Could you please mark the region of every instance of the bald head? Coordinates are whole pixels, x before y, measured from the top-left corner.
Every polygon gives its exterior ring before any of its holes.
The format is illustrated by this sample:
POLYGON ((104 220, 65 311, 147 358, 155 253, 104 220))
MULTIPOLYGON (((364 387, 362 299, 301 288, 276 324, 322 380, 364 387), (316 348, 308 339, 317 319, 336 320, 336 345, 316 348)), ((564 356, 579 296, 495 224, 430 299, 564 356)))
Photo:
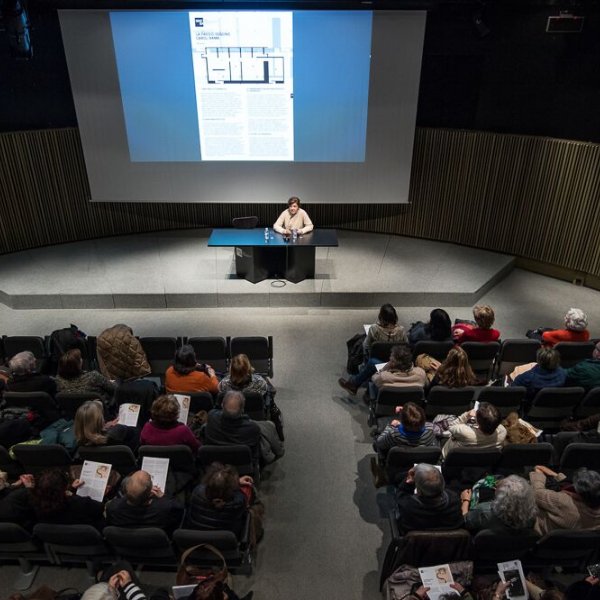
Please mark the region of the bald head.
POLYGON ((224 414, 230 417, 238 417, 242 415, 245 405, 245 397, 241 392, 232 390, 226 393, 223 399, 222 405, 224 414))
POLYGON ((135 472, 131 475, 125 478, 123 484, 123 488, 128 504, 135 506, 142 506, 148 503, 151 497, 152 487, 152 480, 150 474, 144 471, 140 470, 135 472))

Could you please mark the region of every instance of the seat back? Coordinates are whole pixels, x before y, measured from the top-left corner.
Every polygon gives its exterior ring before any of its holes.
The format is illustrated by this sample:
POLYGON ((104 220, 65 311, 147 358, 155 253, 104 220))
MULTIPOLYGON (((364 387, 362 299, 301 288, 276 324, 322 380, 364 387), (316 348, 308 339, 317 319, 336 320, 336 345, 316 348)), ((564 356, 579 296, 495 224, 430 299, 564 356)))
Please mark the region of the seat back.
POLYGON ((565 568, 576 568, 583 571, 600 547, 600 532, 591 530, 559 530, 551 531, 537 542, 527 560, 527 565, 536 568, 543 568, 551 566, 559 566, 565 568))
POLYGON ((36 359, 37 370, 45 373, 48 365, 48 357, 43 337, 37 336, 3 336, 3 345, 6 362, 17 354, 24 351, 31 351, 36 359))
POLYGON ((473 400, 476 389, 472 387, 450 388, 443 386, 435 386, 428 392, 425 408, 426 415, 429 420, 440 414, 446 414, 459 415, 471 409, 473 405, 473 400))
POLYGON ((218 462, 235 466, 240 475, 252 475, 254 471, 251 449, 245 445, 202 445, 198 452, 198 464, 203 471, 214 462, 218 462))
POLYGON ((32 553, 41 554, 41 549, 33 536, 29 532, 19 525, 14 523, 0 523, 0 557, 7 558, 11 557, 16 558, 19 556, 32 553))
POLYGON ((145 353, 151 368, 151 374, 163 378, 166 370, 172 363, 177 349, 177 339, 173 337, 140 337, 140 342, 145 353))
POLYGON ((424 402, 424 392, 421 386, 384 386, 379 388, 374 408, 375 417, 395 416, 395 406, 401 406, 408 402, 413 402, 423 407, 424 402))
POLYGON ((19 462, 13 459, 10 455, 8 451, 4 446, 0 446, 0 470, 7 472, 9 479, 16 479, 19 475, 23 473, 23 469, 19 462))
POLYGON ((421 354, 428 354, 442 363, 450 350, 454 346, 454 342, 450 341, 437 341, 423 340, 416 343, 413 349, 413 358, 415 358, 421 354))
POLYGON ((127 528, 112 526, 106 526, 103 531, 104 536, 114 552, 120 559, 129 561, 134 564, 139 563, 146 563, 156 565, 175 565, 177 561, 171 542, 165 531, 159 528, 153 527, 127 528))
MULTIPOLYGON (((229 569, 236 573, 251 574, 252 564, 250 558, 248 538, 247 534, 240 542, 232 531, 214 530, 209 531, 186 529, 177 529, 173 534, 173 542, 180 554, 195 546, 208 544, 219 550, 223 556, 229 569)), ((217 566, 221 564, 218 556, 206 548, 199 548, 190 555, 190 560, 194 565, 207 568, 217 566)), ((244 531, 248 532, 248 527, 244 527, 244 531)))
POLYGON ((255 392, 247 392, 244 394, 245 400, 245 406, 244 411, 253 421, 262 421, 266 419, 264 404, 264 399, 262 394, 255 392))
POLYGON ((140 460, 140 465, 144 457, 169 458, 169 470, 196 474, 196 467, 195 456, 191 449, 186 445, 155 446, 151 445, 142 445, 138 450, 138 456, 140 460))
POLYGON ((381 362, 385 363, 389 362, 391 350, 393 346, 397 345, 397 343, 385 342, 376 342, 372 344, 369 354, 370 358, 378 358, 381 362))
POLYGON ((68 469, 72 462, 72 458, 64 447, 58 444, 39 444, 35 445, 29 444, 17 444, 12 448, 17 460, 22 466, 24 471, 35 475, 47 469, 55 468, 68 469))
POLYGON ((111 464, 112 468, 124 477, 128 475, 137 469, 137 460, 130 448, 124 445, 115 445, 111 446, 80 446, 78 449, 78 454, 81 459, 111 464))
POLYGON ((566 446, 560 458, 559 471, 568 475, 583 466, 596 471, 600 471, 600 444, 596 443, 571 443, 566 446))
POLYGON ((539 538, 533 532, 528 535, 520 533, 518 534, 503 534, 487 529, 478 532, 472 539, 472 554, 476 567, 479 572, 497 572, 498 568, 497 563, 512 560, 518 560, 524 557, 535 545, 539 538))
POLYGON ((229 351, 226 338, 221 337, 191 337, 186 340, 186 343, 191 345, 194 349, 198 363, 206 363, 212 366, 219 374, 225 374, 228 369, 228 365, 229 351))
POLYGON ((251 229, 257 227, 259 220, 257 216, 245 216, 243 217, 236 217, 232 219, 232 226, 237 229, 251 229))
POLYGON ((522 411, 522 407, 527 391, 525 387, 519 386, 504 387, 502 386, 486 386, 479 389, 474 398, 480 402, 487 402, 492 404, 497 407, 503 419, 511 412, 516 412, 520 415, 522 411))
POLYGON ((503 448, 501 458, 498 467, 499 471, 511 473, 521 474, 529 467, 533 467, 536 465, 544 465, 553 464, 553 448, 552 444, 545 442, 530 444, 508 444, 503 448))
POLYGON ((442 467, 442 472, 446 482, 460 480, 465 486, 473 483, 485 475, 490 474, 495 472, 500 461, 501 457, 501 451, 497 449, 481 449, 472 447, 470 448, 453 448, 447 455, 442 467))
POLYGON ((34 536, 43 542, 48 554, 57 564, 68 563, 85 563, 98 562, 112 557, 100 533, 92 525, 72 525, 39 523, 34 526, 33 531, 34 536))
POLYGON ((540 341, 528 339, 507 339, 502 342, 494 371, 494 376, 499 377, 504 376, 512 372, 516 366, 532 362, 536 362, 536 354, 541 345, 540 341))
POLYGON ((526 420, 536 427, 546 430, 558 429, 559 425, 562 420, 571 416, 574 410, 583 398, 585 391, 582 387, 576 387, 554 388, 549 387, 538 390, 532 402, 531 406, 526 412, 526 420))
POLYGON ((3 396, 5 403, 5 407, 26 408, 31 408, 32 411, 47 415, 51 414, 57 410, 57 406, 55 401, 50 395, 45 392, 5 392, 3 396))
POLYGON ((214 408, 215 404, 213 396, 208 392, 197 392, 195 393, 186 393, 190 398, 190 414, 195 414, 202 410, 208 412, 214 408))
POLYGON ((464 342, 461 346, 468 356, 470 365, 476 373, 487 378, 491 376, 494 363, 500 349, 500 342, 464 342))
POLYGON ((434 447, 420 446, 416 447, 402 446, 395 446, 389 450, 385 463, 385 469, 388 480, 391 484, 399 483, 401 477, 416 464, 421 463, 425 463, 434 465, 439 462, 441 455, 441 451, 439 447, 434 447))
POLYGON ((587 392, 579 405, 574 409, 574 415, 576 419, 580 419, 600 413, 600 387, 596 387, 591 389, 587 392))
POLYGON ((592 358, 592 354, 595 346, 594 342, 590 341, 586 342, 558 342, 554 347, 560 355, 560 363, 563 368, 568 368, 573 366, 579 362, 586 359, 592 358))
POLYGON ((272 336, 265 337, 257 336, 248 336, 244 337, 234 337, 230 339, 229 344, 230 358, 239 354, 246 354, 250 361, 256 372, 262 375, 272 377, 273 375, 273 340, 272 336))
POLYGON ((67 392, 61 392, 56 395, 56 402, 62 416, 67 419, 74 419, 76 413, 79 407, 87 401, 98 399, 98 394, 82 392, 77 393, 67 392))

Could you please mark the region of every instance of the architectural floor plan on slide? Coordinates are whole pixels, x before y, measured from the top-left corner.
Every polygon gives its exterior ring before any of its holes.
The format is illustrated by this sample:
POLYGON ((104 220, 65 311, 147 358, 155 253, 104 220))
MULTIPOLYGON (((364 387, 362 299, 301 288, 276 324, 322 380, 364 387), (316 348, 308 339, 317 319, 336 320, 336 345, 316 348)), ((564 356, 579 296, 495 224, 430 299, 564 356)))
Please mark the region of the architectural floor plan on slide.
POLYGON ((294 161, 293 73, 292 68, 293 46, 293 12, 205 12, 190 12, 190 29, 202 160, 267 160, 294 161))

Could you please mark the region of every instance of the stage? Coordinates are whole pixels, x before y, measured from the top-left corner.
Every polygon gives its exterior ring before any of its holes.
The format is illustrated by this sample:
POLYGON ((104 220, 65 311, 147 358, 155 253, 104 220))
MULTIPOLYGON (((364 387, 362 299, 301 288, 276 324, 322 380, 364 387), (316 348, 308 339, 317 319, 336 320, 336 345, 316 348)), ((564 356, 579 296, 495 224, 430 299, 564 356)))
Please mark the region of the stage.
POLYGON ((386 302, 399 306, 467 306, 473 304, 513 269, 514 257, 452 244, 397 236, 338 231, 339 247, 317 248, 315 278, 305 280, 297 284, 267 280, 254 284, 236 277, 233 248, 208 248, 207 242, 211 229, 201 229, 121 236, 35 249, 2 256, 0 267, 0 302, 14 309, 150 308, 255 307, 377 307, 386 302))

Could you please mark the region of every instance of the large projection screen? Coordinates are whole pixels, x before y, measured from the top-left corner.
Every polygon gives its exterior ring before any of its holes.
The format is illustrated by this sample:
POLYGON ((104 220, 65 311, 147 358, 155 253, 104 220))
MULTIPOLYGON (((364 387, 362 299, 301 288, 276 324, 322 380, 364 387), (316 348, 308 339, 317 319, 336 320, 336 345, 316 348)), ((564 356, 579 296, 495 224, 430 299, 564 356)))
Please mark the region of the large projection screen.
POLYGON ((294 194, 307 203, 357 204, 407 203, 408 197, 426 13, 422 11, 142 11, 60 10, 59 17, 90 187, 92 201, 135 202, 280 203, 294 194))

